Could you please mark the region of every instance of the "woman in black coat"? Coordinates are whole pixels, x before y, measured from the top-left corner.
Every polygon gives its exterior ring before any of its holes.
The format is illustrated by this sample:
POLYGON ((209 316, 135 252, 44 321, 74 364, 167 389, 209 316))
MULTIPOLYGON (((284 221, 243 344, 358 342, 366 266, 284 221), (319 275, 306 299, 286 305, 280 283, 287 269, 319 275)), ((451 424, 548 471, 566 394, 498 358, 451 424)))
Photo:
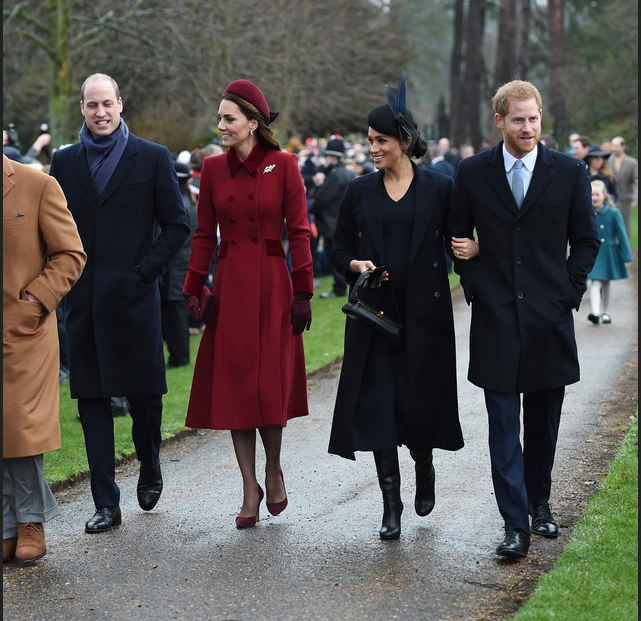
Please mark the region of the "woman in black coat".
MULTIPOLYGON (((458 414, 454 322, 444 247, 448 214, 453 184, 451 179, 438 173, 418 168, 409 157, 423 157, 428 147, 420 137, 410 111, 403 107, 404 78, 397 99, 372 111, 368 118, 371 153, 378 172, 355 179, 349 184, 340 210, 331 258, 332 264, 353 287, 361 272, 385 265, 382 287, 366 289, 360 298, 403 325, 399 341, 389 340, 358 320, 347 319, 344 359, 334 416, 329 452, 353 460, 357 451, 373 452, 385 506, 381 539, 400 538, 402 510, 398 446, 407 445, 416 464, 417 487, 415 508, 419 515, 426 516, 435 508, 432 449, 460 450, 464 445, 458 414)), ((474 256, 475 243, 471 241, 468 256, 474 256)))

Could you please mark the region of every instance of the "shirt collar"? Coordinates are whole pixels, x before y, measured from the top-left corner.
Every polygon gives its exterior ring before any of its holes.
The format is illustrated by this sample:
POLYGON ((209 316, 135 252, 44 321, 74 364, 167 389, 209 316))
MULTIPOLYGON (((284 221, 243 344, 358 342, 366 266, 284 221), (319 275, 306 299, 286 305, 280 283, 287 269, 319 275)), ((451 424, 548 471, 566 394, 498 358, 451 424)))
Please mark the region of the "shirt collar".
MULTIPOLYGON (((526 169, 531 173, 533 173, 536 163, 538 155, 538 144, 535 149, 522 158, 522 161, 526 169)), ((503 147, 503 154, 506 173, 509 173, 518 159, 508 152, 504 142, 503 147)))
POLYGON ((245 160, 241 160, 238 156, 236 150, 231 147, 227 153, 227 162, 232 178, 236 174, 240 167, 244 166, 249 173, 255 173, 263 162, 269 150, 259 142, 254 148, 245 160))

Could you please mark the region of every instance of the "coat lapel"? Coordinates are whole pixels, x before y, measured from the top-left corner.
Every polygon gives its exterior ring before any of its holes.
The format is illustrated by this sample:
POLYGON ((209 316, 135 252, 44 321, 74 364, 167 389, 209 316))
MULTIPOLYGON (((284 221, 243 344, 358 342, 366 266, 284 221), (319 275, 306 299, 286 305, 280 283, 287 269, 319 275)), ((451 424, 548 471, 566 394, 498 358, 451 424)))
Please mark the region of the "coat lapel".
POLYGON ((530 210, 540 197, 555 176, 555 174, 552 168, 554 163, 553 158, 548 148, 541 144, 538 147, 539 151, 532 179, 522 206, 519 212, 519 218, 521 218, 530 210))
POLYGON ((91 176, 83 143, 77 143, 73 157, 73 162, 75 174, 78 179, 92 199, 96 206, 99 202, 99 198, 91 176))
POLYGON ((501 142, 490 151, 487 158, 486 174, 491 185, 503 201, 513 213, 515 216, 519 216, 520 211, 517 205, 508 182, 502 150, 503 146, 503 142, 501 142))
POLYGON ((14 173, 14 169, 10 161, 7 157, 3 155, 3 200, 15 186, 15 182, 10 178, 14 173))
POLYGON ((102 205, 121 184, 126 178, 133 168, 136 162, 136 157, 138 150, 137 138, 132 134, 130 134, 126 147, 114 172, 106 187, 104 192, 100 199, 99 204, 102 205))
POLYGON ((363 189, 362 198, 362 206, 364 214, 372 240, 380 260, 384 264, 385 262, 382 224, 383 174, 379 172, 373 175, 373 181, 363 189))
POLYGON ((415 198, 414 224, 410 252, 410 265, 412 264, 417 253, 424 238, 429 225, 432 213, 436 204, 438 186, 429 176, 426 172, 414 165, 417 183, 415 198))

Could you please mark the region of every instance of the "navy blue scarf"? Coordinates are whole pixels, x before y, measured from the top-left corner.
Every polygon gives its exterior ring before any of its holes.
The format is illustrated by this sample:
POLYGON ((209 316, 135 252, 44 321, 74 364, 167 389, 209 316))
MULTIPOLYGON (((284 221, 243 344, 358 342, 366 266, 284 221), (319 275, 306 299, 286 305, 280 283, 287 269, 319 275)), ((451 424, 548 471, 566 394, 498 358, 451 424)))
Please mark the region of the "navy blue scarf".
POLYGON ((92 135, 84 122, 80 132, 80 141, 86 147, 87 159, 92 179, 99 196, 103 194, 117 166, 126 147, 129 136, 129 129, 122 118, 119 126, 111 135, 98 140, 92 135))

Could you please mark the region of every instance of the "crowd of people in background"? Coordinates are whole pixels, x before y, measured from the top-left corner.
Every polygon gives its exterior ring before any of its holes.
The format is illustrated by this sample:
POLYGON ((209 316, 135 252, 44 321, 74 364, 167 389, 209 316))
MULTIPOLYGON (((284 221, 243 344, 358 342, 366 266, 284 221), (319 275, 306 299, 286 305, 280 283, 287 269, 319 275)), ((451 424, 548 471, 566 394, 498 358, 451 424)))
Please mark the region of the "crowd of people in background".
MULTIPOLYGON (((311 242, 316 288, 322 287, 321 278, 327 276, 335 278, 331 290, 320 294, 323 299, 346 297, 347 284, 342 276, 333 270, 329 259, 341 200, 350 180, 376 171, 365 135, 345 136, 335 134, 328 137, 308 137, 292 136, 284 149, 296 154, 306 190, 312 236, 311 242)), ((169 350, 168 364, 170 368, 189 365, 189 336, 200 335, 205 325, 187 317, 178 283, 184 281, 194 231, 197 225, 197 208, 201 172, 205 157, 224 153, 220 143, 215 142, 192 150, 183 150, 172 154, 184 202, 190 217, 191 235, 161 280, 161 293, 163 301, 163 334, 169 350)), ((621 241, 615 234, 615 244, 624 249, 629 247, 632 208, 638 206, 638 160, 626 154, 627 140, 619 136, 596 143, 590 138, 577 132, 568 136, 566 153, 585 162, 590 180, 603 182, 606 193, 605 204, 618 209, 621 213, 627 238, 621 241)), ((455 147, 449 138, 443 137, 436 141, 430 141, 428 154, 417 164, 421 167, 455 178, 460 161, 475 155, 474 147, 466 143, 455 147)), ((22 154, 16 130, 13 126, 3 132, 3 152, 8 158, 47 172, 51 154, 51 136, 43 125, 40 134, 26 153, 22 154)), ((61 347, 61 381, 68 379, 68 359, 63 312, 58 310, 58 319, 61 347)), ((597 294, 593 292, 590 320, 595 324, 612 322, 608 312, 596 312, 603 304, 596 301, 597 294)), ((548 134, 541 137, 541 143, 558 152, 560 144, 554 135, 548 134)), ((214 258, 207 281, 209 287, 213 286, 217 259, 214 258)), ((126 405, 114 403, 114 414, 127 414, 126 405)), ((286 229, 283 229, 283 242, 287 250, 286 229)), ((451 258, 447 255, 448 271, 451 271, 451 258)), ((606 284, 598 290, 609 291, 606 284)), ((492 146, 486 140, 483 148, 492 146)))

